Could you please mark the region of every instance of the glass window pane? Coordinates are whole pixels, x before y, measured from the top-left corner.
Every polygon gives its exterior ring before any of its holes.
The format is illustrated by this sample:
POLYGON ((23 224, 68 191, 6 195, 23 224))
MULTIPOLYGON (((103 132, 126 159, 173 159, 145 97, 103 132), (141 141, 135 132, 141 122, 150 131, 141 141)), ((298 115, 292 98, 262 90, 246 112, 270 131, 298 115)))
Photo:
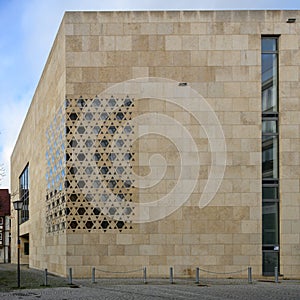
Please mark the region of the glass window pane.
POLYGON ((262 41, 262 45, 261 43, 262 48, 262 52, 269 51, 276 51, 277 49, 277 38, 263 38, 262 41))
POLYGON ((278 203, 276 202, 263 202, 262 208, 263 212, 262 224, 263 226, 263 244, 278 244, 278 203))
POLYGON ((279 253, 277 252, 263 252, 263 275, 274 275, 274 271, 275 267, 278 267, 279 269, 279 253))
POLYGON ((263 187, 262 191, 262 195, 263 199, 278 199, 278 188, 276 187, 263 187))
POLYGON ((263 136, 262 149, 262 174, 263 178, 278 178, 278 152, 277 154, 278 148, 278 141, 277 143, 278 138, 273 136, 263 136))
POLYGON ((263 120, 262 125, 262 130, 263 134, 266 133, 276 133, 278 132, 277 127, 277 121, 275 120, 263 120))
POLYGON ((278 99, 277 92, 277 54, 262 54, 262 108, 263 112, 270 111, 277 111, 277 97, 278 99))
POLYGON ((266 87, 262 92, 262 111, 265 112, 269 112, 278 111, 277 104, 277 91, 275 86, 271 85, 272 86, 266 87))
POLYGON ((22 173, 19 179, 20 187, 20 200, 24 201, 23 202, 23 205, 21 213, 21 223, 27 221, 29 218, 29 169, 28 164, 22 173))
POLYGON ((262 77, 263 87, 268 83, 272 83, 272 79, 276 79, 277 67, 277 54, 262 54, 262 77))

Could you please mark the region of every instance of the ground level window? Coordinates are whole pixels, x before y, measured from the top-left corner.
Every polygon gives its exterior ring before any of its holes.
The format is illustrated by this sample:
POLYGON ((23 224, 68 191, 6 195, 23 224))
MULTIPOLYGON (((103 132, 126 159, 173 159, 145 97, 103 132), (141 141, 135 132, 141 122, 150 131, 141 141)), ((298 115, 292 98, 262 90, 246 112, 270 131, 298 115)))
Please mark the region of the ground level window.
POLYGON ((29 255, 29 242, 25 242, 24 245, 24 255, 29 255))

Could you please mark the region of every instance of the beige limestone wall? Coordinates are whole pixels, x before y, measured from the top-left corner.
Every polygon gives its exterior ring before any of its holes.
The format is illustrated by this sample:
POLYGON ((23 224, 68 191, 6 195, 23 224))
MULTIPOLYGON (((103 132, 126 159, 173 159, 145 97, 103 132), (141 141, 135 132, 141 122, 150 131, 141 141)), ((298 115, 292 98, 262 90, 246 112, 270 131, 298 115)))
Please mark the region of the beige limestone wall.
MULTIPOLYGON (((30 253, 29 257, 25 257, 23 253, 24 252, 23 241, 21 247, 21 263, 29 263, 30 267, 41 269, 46 268, 55 273, 64 274, 65 256, 66 252, 65 248, 64 237, 50 237, 46 235, 45 219, 46 203, 46 182, 45 178, 46 162, 45 157, 47 143, 46 138, 46 130, 61 105, 63 105, 65 97, 65 50, 64 27, 61 27, 56 38, 35 93, 11 157, 11 185, 12 201, 18 200, 19 194, 19 177, 26 166, 29 162, 30 191, 29 220, 20 225, 20 232, 21 236, 29 233, 30 253)), ((16 263, 16 212, 12 207, 12 262, 16 263)))
MULTIPOLYGON (((66 14, 65 19, 69 30, 66 38, 67 60, 67 93, 69 97, 94 97, 112 84, 138 77, 161 77, 187 83, 198 91, 211 104, 223 126, 228 148, 228 156, 226 173, 219 191, 208 207, 202 209, 198 208, 198 202, 210 164, 210 157, 207 138, 199 125, 186 124, 186 114, 162 101, 151 99, 146 100, 137 107, 138 114, 153 112, 162 112, 186 125, 196 139, 201 158, 201 172, 199 176, 199 183, 187 204, 165 219, 147 224, 133 224, 133 229, 122 233, 101 233, 99 238, 106 240, 103 246, 90 243, 85 246, 68 243, 68 250, 77 252, 77 256, 68 262, 75 266, 75 271, 88 274, 93 264, 104 270, 130 270, 146 265, 150 275, 167 275, 169 267, 173 266, 179 275, 191 275, 197 265, 212 271, 227 272, 239 270, 251 265, 255 274, 261 274, 261 192, 256 186, 260 186, 260 152, 261 145, 260 134, 260 34, 257 29, 257 24, 248 16, 248 26, 253 32, 243 32, 241 20, 245 18, 236 13, 196 12, 172 12, 106 13, 90 13, 66 14), (93 253, 98 251, 104 253, 97 258, 93 253), (83 259, 87 264, 84 272, 82 269, 83 259), (228 24, 228 17, 237 22, 228 24)), ((150 189, 137 190, 141 202, 156 200, 170 191, 176 182, 179 170, 177 161, 169 161, 170 167, 166 178, 158 185, 150 189)), ((169 142, 156 136, 149 136, 139 140, 139 158, 158 152, 167 157, 171 153, 176 153, 176 148, 172 149, 169 142)), ((142 173, 147 166, 139 165, 136 170, 142 173)), ((99 272, 98 276, 108 276, 99 272)), ((82 237, 88 239, 88 234, 82 237)))
MULTIPOLYGON (((221 122, 225 134, 228 150, 226 173, 219 191, 209 206, 201 210, 195 205, 202 187, 196 189, 187 205, 166 219, 152 224, 135 225, 136 230, 143 233, 136 244, 132 240, 135 234, 119 239, 115 238, 104 247, 104 255, 99 258, 99 266, 110 268, 130 265, 136 267, 128 258, 132 258, 137 263, 142 257, 141 265, 149 263, 152 274, 166 274, 169 265, 174 265, 180 274, 188 273, 192 266, 200 265, 212 270, 224 272, 251 265, 255 274, 261 274, 261 146, 260 43, 261 35, 282 35, 280 39, 280 84, 282 108, 289 103, 296 111, 298 100, 295 90, 291 101, 286 88, 292 85, 296 88, 299 68, 292 63, 292 55, 298 53, 297 25, 286 24, 286 18, 298 16, 298 12, 265 11, 221 12, 115 12, 66 14, 65 18, 68 28, 67 41, 67 94, 75 97, 83 94, 87 97, 93 97, 111 84, 138 77, 149 76, 169 78, 181 82, 187 82, 209 101, 221 122)), ((280 124, 283 139, 285 127, 293 134, 293 146, 283 146, 287 141, 281 142, 281 147, 289 150, 296 159, 293 163, 295 177, 290 178, 290 167, 284 167, 287 160, 291 163, 283 151, 281 155, 281 174, 287 173, 281 182, 281 261, 283 274, 295 276, 300 257, 296 255, 299 244, 298 217, 299 203, 294 200, 292 206, 286 199, 298 199, 297 154, 297 112, 282 112, 280 123, 286 115, 293 116, 295 125, 290 125, 290 117, 285 118, 287 125, 280 124)), ((167 191, 163 187, 166 180, 156 190, 139 192, 139 199, 154 199, 167 191)), ((175 117, 169 109, 150 100, 145 111, 161 111, 175 117)), ((139 156, 160 150, 161 142, 156 150, 154 143, 148 140, 148 146, 140 148, 139 156)), ((203 139, 197 145, 208 165, 207 148, 203 139)), ((205 169, 201 176, 207 176, 205 169)))
MULTIPOLYGON (((33 218, 27 224, 21 225, 29 232, 39 224, 39 240, 32 239, 30 261, 33 266, 38 268, 47 267, 51 271, 65 276, 68 267, 73 267, 75 277, 90 276, 92 266, 102 270, 126 271, 147 266, 150 276, 166 276, 171 265, 179 276, 191 276, 196 267, 218 272, 231 272, 252 266, 254 276, 262 275, 261 239, 261 84, 260 47, 261 35, 280 35, 280 117, 281 263, 283 275, 292 277, 299 276, 299 241, 300 235, 299 216, 299 109, 298 78, 299 69, 297 65, 299 24, 286 24, 287 17, 298 17, 299 11, 198 11, 171 12, 66 12, 58 37, 59 45, 54 47, 58 59, 65 57, 65 66, 50 57, 48 65, 57 67, 57 71, 45 71, 14 152, 12 159, 12 192, 18 186, 16 181, 27 161, 34 158, 33 149, 23 149, 27 138, 32 146, 31 137, 27 134, 40 118, 36 133, 43 141, 45 115, 51 120, 65 96, 71 99, 92 99, 113 84, 138 77, 162 77, 186 83, 205 98, 215 112, 223 128, 227 146, 227 163, 224 178, 219 190, 207 207, 200 209, 197 204, 210 168, 211 156, 207 138, 202 127, 195 123, 183 111, 158 99, 146 100, 136 107, 136 113, 163 112, 186 126, 195 139, 201 160, 199 182, 188 201, 174 213, 159 221, 142 224, 134 224, 121 232, 116 228, 89 230, 83 228, 57 233, 46 234, 43 225, 42 215, 35 214, 35 204, 44 201, 46 187, 41 176, 37 177, 37 170, 43 175, 44 150, 34 154, 40 156, 32 162, 31 179, 36 178, 36 187, 31 184, 33 218), (44 103, 45 98, 56 103, 52 109, 44 103), (48 85, 54 83, 54 89, 48 85)), ((178 178, 178 158, 173 144, 162 138, 150 136, 140 139, 135 149, 138 161, 158 151, 169 159, 167 175, 160 184, 150 189, 134 189, 134 201, 147 201, 159 198, 170 191, 178 178)), ((135 164, 135 170, 142 175, 148 172, 147 165, 135 164)), ((75 206, 69 220, 86 220, 76 214, 75 206)), ((99 271, 96 276, 110 276, 99 271)))

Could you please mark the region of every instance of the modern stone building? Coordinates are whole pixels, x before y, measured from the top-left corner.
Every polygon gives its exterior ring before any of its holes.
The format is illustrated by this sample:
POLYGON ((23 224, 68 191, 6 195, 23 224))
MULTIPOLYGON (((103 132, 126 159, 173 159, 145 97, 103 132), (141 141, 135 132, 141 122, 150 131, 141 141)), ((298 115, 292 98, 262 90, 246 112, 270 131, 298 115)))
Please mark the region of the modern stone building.
MULTIPOLYGON (((299 72, 300 62, 299 11, 141 11, 137 12, 67 12, 64 17, 11 158, 11 192, 17 195, 11 200, 24 199, 24 206, 21 218, 22 262, 39 269, 47 268, 51 272, 65 276, 71 266, 74 276, 90 276, 92 267, 106 271, 128 271, 147 267, 149 276, 167 276, 171 265, 177 276, 193 276, 196 267, 219 273, 235 272, 251 266, 255 276, 273 274, 277 265, 282 275, 292 278, 300 276, 300 195, 299 191, 300 161, 300 95, 299 72)), ((16 217, 12 217, 12 235, 16 236, 16 217)), ((13 244, 12 259, 16 262, 16 248, 13 244)), ((109 276, 108 273, 97 271, 97 276, 109 276)))

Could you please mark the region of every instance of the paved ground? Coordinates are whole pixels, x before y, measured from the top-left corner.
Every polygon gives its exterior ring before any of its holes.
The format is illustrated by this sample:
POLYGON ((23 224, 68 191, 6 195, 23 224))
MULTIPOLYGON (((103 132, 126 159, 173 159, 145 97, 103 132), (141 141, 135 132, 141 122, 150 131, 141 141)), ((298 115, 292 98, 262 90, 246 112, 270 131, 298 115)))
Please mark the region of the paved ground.
MULTIPOLYGON (((17 287, 17 266, 13 264, 5 264, 1 263, 0 266, 0 292, 7 292, 12 290, 17 287)), ((43 272, 36 270, 27 268, 29 266, 21 266, 21 287, 32 289, 41 288, 44 283, 44 276, 43 272)), ((52 287, 67 287, 67 280, 63 278, 58 277, 49 275, 48 279, 49 283, 52 287)))
MULTIPOLYGON (((91 280, 73 280, 73 285, 68 287, 66 279, 52 276, 49 280, 50 287, 44 287, 40 285, 43 283, 43 273, 39 271, 22 268, 23 289, 16 289, 12 286, 9 286, 9 280, 3 281, 7 272, 13 272, 15 267, 11 265, 3 267, 5 265, 0 265, 0 299, 7 299, 11 300, 18 299, 53 299, 57 300, 76 299, 150 299, 237 299, 270 299, 274 300, 281 299, 300 299, 300 280, 282 280, 277 284, 273 282, 262 282, 254 280, 253 284, 248 284, 246 279, 211 279, 203 278, 198 286, 193 280, 185 280, 175 279, 175 284, 170 284, 168 279, 149 279, 147 284, 143 284, 142 279, 97 279, 96 283, 91 283, 91 280), (27 285, 30 280, 31 286, 27 285)), ((16 278, 12 278, 10 273, 7 277, 14 280, 14 286, 16 278)))

